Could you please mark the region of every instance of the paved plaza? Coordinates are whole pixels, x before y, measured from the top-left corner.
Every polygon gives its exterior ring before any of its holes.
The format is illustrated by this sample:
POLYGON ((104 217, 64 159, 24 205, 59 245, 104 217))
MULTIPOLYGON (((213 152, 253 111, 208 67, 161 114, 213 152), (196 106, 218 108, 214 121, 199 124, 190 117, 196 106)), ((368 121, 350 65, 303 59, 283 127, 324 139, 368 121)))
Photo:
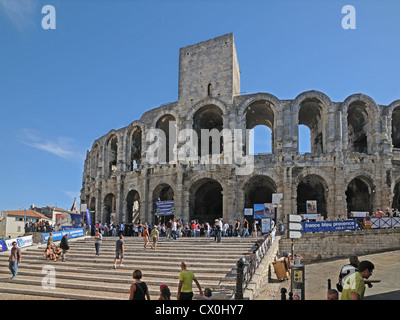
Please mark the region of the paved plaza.
MULTIPOLYGON (((374 283, 372 288, 367 287, 365 295, 365 300, 400 300, 400 250, 392 251, 359 256, 359 260, 370 260, 376 267, 370 280, 381 280, 381 283, 374 283)), ((348 263, 348 259, 335 259, 337 260, 326 261, 315 263, 305 263, 305 296, 306 300, 326 300, 328 285, 328 279, 331 279, 331 286, 335 289, 339 273, 342 266, 348 263)), ((290 289, 290 280, 281 281, 277 281, 273 269, 271 277, 273 281, 258 295, 257 300, 280 300, 280 288, 290 289)))

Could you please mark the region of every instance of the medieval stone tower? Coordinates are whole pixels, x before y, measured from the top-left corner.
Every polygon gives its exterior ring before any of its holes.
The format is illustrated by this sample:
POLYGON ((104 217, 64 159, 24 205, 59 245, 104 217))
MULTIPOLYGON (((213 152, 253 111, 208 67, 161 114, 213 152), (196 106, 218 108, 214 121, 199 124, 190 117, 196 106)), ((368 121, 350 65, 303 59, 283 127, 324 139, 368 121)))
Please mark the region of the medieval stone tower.
POLYGON ((94 141, 85 161, 81 199, 95 215, 95 220, 106 222, 114 219, 120 223, 140 219, 152 223, 156 220, 154 202, 169 200, 173 201, 175 217, 187 221, 195 219, 211 222, 222 216, 226 222, 244 218, 244 208, 253 208, 254 204, 271 203, 273 194, 278 193, 283 195, 276 219, 281 221, 289 213, 306 213, 306 200, 317 200, 317 212, 324 217, 346 217, 350 211, 373 211, 379 208, 400 207, 400 99, 387 106, 378 105, 371 97, 364 94, 355 94, 340 102, 333 102, 324 93, 316 91, 303 92, 292 100, 281 100, 270 93, 240 94, 240 74, 233 34, 229 34, 182 48, 179 54, 178 101, 145 112, 141 118, 120 129, 111 131, 94 141), (254 156, 250 154, 247 131, 261 125, 268 127, 271 133, 271 150, 254 156), (303 154, 299 152, 299 125, 306 125, 310 130, 311 151, 303 154), (208 137, 201 134, 205 131, 215 134, 208 137), (164 134, 157 137, 157 131, 164 134), (235 135, 239 131, 240 139, 235 135), (189 139, 193 143, 188 147, 189 139))

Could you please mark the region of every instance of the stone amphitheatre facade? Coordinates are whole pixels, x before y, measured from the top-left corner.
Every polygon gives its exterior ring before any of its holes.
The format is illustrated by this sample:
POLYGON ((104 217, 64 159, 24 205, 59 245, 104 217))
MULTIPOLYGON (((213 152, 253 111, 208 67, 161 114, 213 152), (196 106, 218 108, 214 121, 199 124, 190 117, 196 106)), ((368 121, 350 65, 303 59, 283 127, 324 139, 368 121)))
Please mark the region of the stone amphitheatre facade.
POLYGON ((179 72, 178 101, 145 112, 141 118, 120 129, 111 131, 94 141, 85 161, 81 199, 94 214, 93 220, 107 222, 113 217, 119 222, 131 222, 139 219, 152 223, 156 222, 155 201, 174 200, 174 218, 188 221, 196 219, 211 222, 220 217, 231 222, 244 217, 244 209, 259 203, 271 203, 274 192, 283 195, 276 218, 283 221, 288 214, 306 212, 306 200, 317 200, 317 211, 324 217, 346 217, 348 212, 355 211, 374 212, 377 208, 400 207, 400 99, 387 106, 379 105, 370 97, 364 94, 353 94, 341 102, 335 102, 322 92, 314 91, 303 92, 292 100, 281 100, 270 93, 240 94, 240 74, 233 34, 228 34, 207 41, 181 48, 179 55, 179 72), (250 157, 247 131, 259 125, 267 126, 271 133, 271 151, 250 157), (228 147, 231 139, 229 135, 208 141, 201 134, 203 129, 209 132, 233 131, 243 133, 238 147, 247 162, 233 160, 228 147), (305 125, 310 129, 311 153, 299 153, 299 125, 305 125), (180 136, 184 132, 196 132, 199 138, 193 150, 183 149, 190 157, 176 156, 187 139, 180 136), (150 134, 163 131, 166 141, 150 134), (163 150, 154 150, 155 141, 162 142, 163 150), (239 171, 247 166, 249 170, 239 171))

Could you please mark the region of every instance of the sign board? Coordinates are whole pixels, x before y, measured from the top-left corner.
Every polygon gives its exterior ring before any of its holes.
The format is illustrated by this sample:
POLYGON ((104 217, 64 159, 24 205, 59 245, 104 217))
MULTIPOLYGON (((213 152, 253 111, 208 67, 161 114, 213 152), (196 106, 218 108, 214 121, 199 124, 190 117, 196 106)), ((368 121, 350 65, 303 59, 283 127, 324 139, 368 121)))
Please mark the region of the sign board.
POLYGON ((301 237, 302 223, 301 225, 302 217, 299 215, 289 215, 289 238, 293 239, 297 239, 301 238, 301 237))
POLYGON ((297 239, 301 238, 301 231, 293 231, 289 230, 289 238, 292 239, 297 239))
POLYGON ((283 196, 283 194, 281 193, 273 193, 272 196, 272 204, 279 204, 283 196))
POLYGON ((299 223, 295 223, 289 222, 289 230, 294 231, 301 231, 302 229, 302 225, 299 223))
POLYGON ((253 214, 253 209, 251 208, 245 208, 244 211, 244 215, 247 216, 252 216, 253 214))
POLYGON ((269 218, 264 218, 262 219, 261 220, 261 232, 264 233, 268 233, 270 231, 271 227, 271 219, 269 218))
POLYGON ((172 200, 170 201, 159 201, 155 202, 155 215, 160 216, 165 216, 174 215, 174 201, 172 200))
POLYGON ((302 216, 298 215, 289 215, 289 222, 293 222, 300 223, 302 220, 302 216))

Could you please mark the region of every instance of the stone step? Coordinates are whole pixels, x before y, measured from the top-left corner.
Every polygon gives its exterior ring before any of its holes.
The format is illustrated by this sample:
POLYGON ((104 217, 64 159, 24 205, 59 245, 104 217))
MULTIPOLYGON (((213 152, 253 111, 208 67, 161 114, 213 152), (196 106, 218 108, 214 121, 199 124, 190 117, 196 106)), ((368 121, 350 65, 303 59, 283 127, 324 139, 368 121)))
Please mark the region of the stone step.
MULTIPOLYGON (((132 271, 139 268, 143 273, 143 281, 147 283, 152 300, 158 299, 160 284, 166 284, 170 287, 172 298, 176 300, 176 292, 178 287, 181 261, 186 261, 203 288, 207 287, 212 288, 214 299, 230 299, 234 294, 236 283, 236 261, 243 256, 249 254, 255 242, 256 238, 247 239, 233 238, 221 243, 214 243, 213 238, 180 238, 176 240, 163 239, 158 242, 157 250, 143 250, 143 239, 135 237, 124 237, 125 249, 124 266, 120 267, 117 260, 117 270, 113 269, 113 263, 115 256, 115 237, 105 237, 100 248, 100 256, 95 256, 94 242, 92 238, 75 239, 69 243, 71 248, 65 262, 46 261, 43 254, 45 244, 35 248, 28 248, 23 250, 23 257, 18 269, 18 278, 11 280, 7 265, 8 253, 0 255, 0 290, 5 293, 26 296, 60 299, 127 299, 129 295, 129 288, 133 282, 132 271), (46 274, 41 272, 44 266, 54 266, 56 274, 56 289, 43 289, 42 281, 46 274)), ((195 298, 199 299, 198 291, 194 284, 195 298)))

